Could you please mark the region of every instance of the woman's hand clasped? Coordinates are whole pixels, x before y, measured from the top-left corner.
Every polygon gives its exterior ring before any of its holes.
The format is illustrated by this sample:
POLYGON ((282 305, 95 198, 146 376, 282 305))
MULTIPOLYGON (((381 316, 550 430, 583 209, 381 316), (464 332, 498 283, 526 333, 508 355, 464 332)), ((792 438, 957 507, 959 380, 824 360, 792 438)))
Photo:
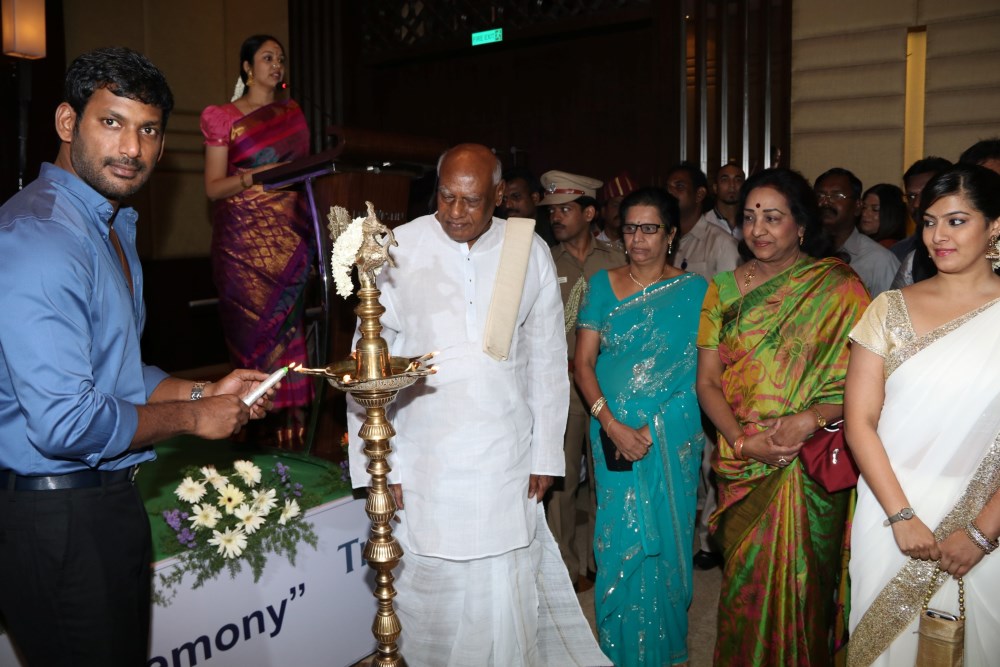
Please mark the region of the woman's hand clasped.
POLYGON ((790 464, 798 455, 804 443, 800 440, 795 440, 795 435, 789 438, 788 430, 782 428, 782 419, 764 422, 768 429, 745 437, 742 453, 744 458, 750 458, 775 467, 784 467, 790 464))
POLYGON ((640 430, 634 429, 616 420, 608 424, 605 430, 618 449, 617 455, 634 462, 641 459, 648 453, 651 446, 652 440, 646 427, 640 430))
POLYGON ((972 541, 963 529, 959 529, 953 532, 938 545, 940 553, 939 569, 946 572, 957 578, 965 576, 969 571, 983 559, 985 552, 972 541))
POLYGON ((901 552, 905 555, 916 559, 936 561, 941 558, 941 550, 932 532, 922 521, 919 517, 915 516, 911 519, 899 521, 891 525, 894 538, 901 552))

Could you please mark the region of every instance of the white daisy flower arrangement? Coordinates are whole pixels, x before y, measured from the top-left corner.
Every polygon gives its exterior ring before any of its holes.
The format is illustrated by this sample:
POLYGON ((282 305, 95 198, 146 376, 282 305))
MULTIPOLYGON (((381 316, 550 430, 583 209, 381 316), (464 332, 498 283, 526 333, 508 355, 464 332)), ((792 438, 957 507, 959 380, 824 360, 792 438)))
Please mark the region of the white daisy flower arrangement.
POLYGON ((185 476, 174 492, 182 507, 162 512, 163 519, 172 529, 177 540, 183 547, 178 566, 161 574, 155 597, 158 604, 168 604, 172 598, 174 589, 188 573, 193 575, 192 587, 196 589, 226 568, 234 578, 245 562, 249 566, 257 582, 262 574, 268 555, 284 556, 294 565, 300 542, 316 548, 318 540, 311 524, 305 521, 298 501, 303 493, 303 485, 292 482, 289 467, 279 462, 272 468, 268 479, 264 482, 262 469, 251 461, 234 461, 233 471, 222 474, 211 465, 185 476))

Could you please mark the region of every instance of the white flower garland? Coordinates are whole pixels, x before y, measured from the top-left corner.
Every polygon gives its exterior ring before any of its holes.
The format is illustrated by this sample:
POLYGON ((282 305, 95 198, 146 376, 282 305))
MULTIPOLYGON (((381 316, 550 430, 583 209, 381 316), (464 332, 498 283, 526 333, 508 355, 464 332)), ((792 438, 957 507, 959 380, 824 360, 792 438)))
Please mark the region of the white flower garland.
POLYGON ((238 76, 234 89, 233 95, 230 102, 234 102, 243 96, 245 92, 246 88, 241 76, 238 76))
POLYGON ((354 219, 343 232, 335 239, 332 250, 331 266, 337 294, 345 299, 353 294, 354 288, 352 277, 352 272, 356 262, 357 254, 363 242, 363 226, 364 218, 360 217, 354 219))

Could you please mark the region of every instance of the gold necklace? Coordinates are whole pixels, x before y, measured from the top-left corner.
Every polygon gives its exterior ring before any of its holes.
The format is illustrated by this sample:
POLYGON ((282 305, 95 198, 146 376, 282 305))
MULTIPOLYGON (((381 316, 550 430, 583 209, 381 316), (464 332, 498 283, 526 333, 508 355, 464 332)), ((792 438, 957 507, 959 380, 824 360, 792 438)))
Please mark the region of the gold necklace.
POLYGON ((635 284, 642 289, 643 296, 645 294, 647 289, 657 282, 662 280, 663 276, 665 272, 665 266, 664 268, 659 276, 650 283, 645 285, 640 282, 635 278, 630 270, 628 271, 628 275, 635 284))
POLYGON ((743 291, 745 295, 748 290, 749 286, 751 282, 755 276, 758 266, 758 262, 755 258, 745 274, 744 279, 743 291))
POLYGON ((744 276, 743 293, 741 294, 740 301, 736 318, 736 327, 738 329, 742 311, 743 303, 752 281, 755 276, 758 265, 756 258, 750 265, 744 276))

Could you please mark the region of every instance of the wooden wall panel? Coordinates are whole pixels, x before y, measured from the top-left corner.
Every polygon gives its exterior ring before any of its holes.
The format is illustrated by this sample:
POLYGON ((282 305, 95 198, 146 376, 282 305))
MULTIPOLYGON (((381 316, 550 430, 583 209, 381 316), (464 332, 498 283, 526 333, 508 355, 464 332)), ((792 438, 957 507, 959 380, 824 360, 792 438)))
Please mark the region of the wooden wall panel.
POLYGON ((852 12, 851 8, 810 2, 794 3, 791 121, 793 166, 811 180, 833 165, 850 169, 867 185, 883 182, 897 182, 902 171, 906 31, 904 22, 908 2, 880 3, 869 12, 852 12))
POLYGON ((711 172, 723 159, 734 158, 758 167, 767 163, 771 146, 788 155, 790 1, 786 0, 671 0, 615 2, 493 3, 495 24, 505 28, 503 43, 473 48, 466 43, 468 31, 496 26, 472 26, 473 22, 487 20, 473 3, 438 4, 377 2, 364 5, 334 0, 333 12, 358 30, 328 27, 319 39, 305 17, 321 20, 323 0, 292 0, 292 29, 304 54, 331 51, 330 38, 339 38, 340 65, 309 62, 315 73, 302 85, 313 91, 316 77, 336 75, 332 104, 320 98, 311 112, 317 117, 335 117, 342 125, 433 137, 449 143, 476 141, 493 147, 507 166, 527 166, 539 173, 556 168, 607 178, 626 168, 639 184, 662 183, 668 170, 682 158, 706 165, 711 172), (401 21, 400 14, 419 13, 419 20, 401 21), (750 101, 744 110, 744 92, 750 101))
POLYGON ((1000 135, 1000 80, 1000 45, 995 38, 1000 31, 1000 2, 976 0, 896 0, 874 3, 863 0, 850 0, 834 4, 805 0, 794 3, 792 131, 794 166, 812 176, 834 162, 853 169, 866 184, 883 181, 899 183, 907 165, 902 164, 906 65, 906 35, 909 28, 926 27, 927 49, 923 155, 939 155, 953 160, 977 139, 1000 135))
POLYGON ((915 21, 919 24, 943 24, 962 18, 982 19, 987 17, 996 16, 1000 8, 995 0, 910 0, 916 9, 915 21))
POLYGON ((879 27, 853 33, 815 36, 807 38, 797 35, 794 40, 794 57, 791 69, 798 79, 800 73, 836 67, 866 66, 882 63, 898 63, 901 57, 905 57, 905 40, 899 41, 900 26, 879 27))
POLYGON ((902 171, 897 174, 889 168, 872 169, 872 165, 899 162, 902 151, 902 129, 869 129, 851 131, 851 141, 845 142, 838 133, 822 132, 814 133, 806 132, 795 135, 796 155, 802 157, 803 146, 809 146, 813 154, 808 162, 811 166, 804 168, 798 164, 792 165, 811 181, 830 167, 841 167, 849 169, 861 179, 865 188, 880 182, 899 184, 902 171))
POLYGON ((928 28, 925 127, 925 147, 927 152, 956 160, 963 150, 981 138, 1000 136, 1000 66, 1000 45, 995 37, 1000 31, 1000 3, 955 2, 939 8, 930 2, 924 7, 928 28))
POLYGON ((627 167, 639 181, 649 183, 664 169, 670 152, 668 130, 677 120, 676 96, 659 109, 651 102, 667 75, 664 63, 654 61, 652 26, 648 24, 542 42, 458 53, 453 56, 373 67, 365 78, 368 105, 344 123, 437 138, 451 144, 466 141, 481 142, 495 149, 506 164, 526 164, 539 173, 555 168, 604 178, 627 167))
MULTIPOLYGON (((798 0, 793 5, 793 40, 799 41, 823 37, 835 36, 839 39, 874 29, 913 25, 917 18, 917 8, 915 0, 840 0, 836 2, 827 2, 819 0, 798 0)), ((931 4, 937 0, 930 0, 931 4)))

